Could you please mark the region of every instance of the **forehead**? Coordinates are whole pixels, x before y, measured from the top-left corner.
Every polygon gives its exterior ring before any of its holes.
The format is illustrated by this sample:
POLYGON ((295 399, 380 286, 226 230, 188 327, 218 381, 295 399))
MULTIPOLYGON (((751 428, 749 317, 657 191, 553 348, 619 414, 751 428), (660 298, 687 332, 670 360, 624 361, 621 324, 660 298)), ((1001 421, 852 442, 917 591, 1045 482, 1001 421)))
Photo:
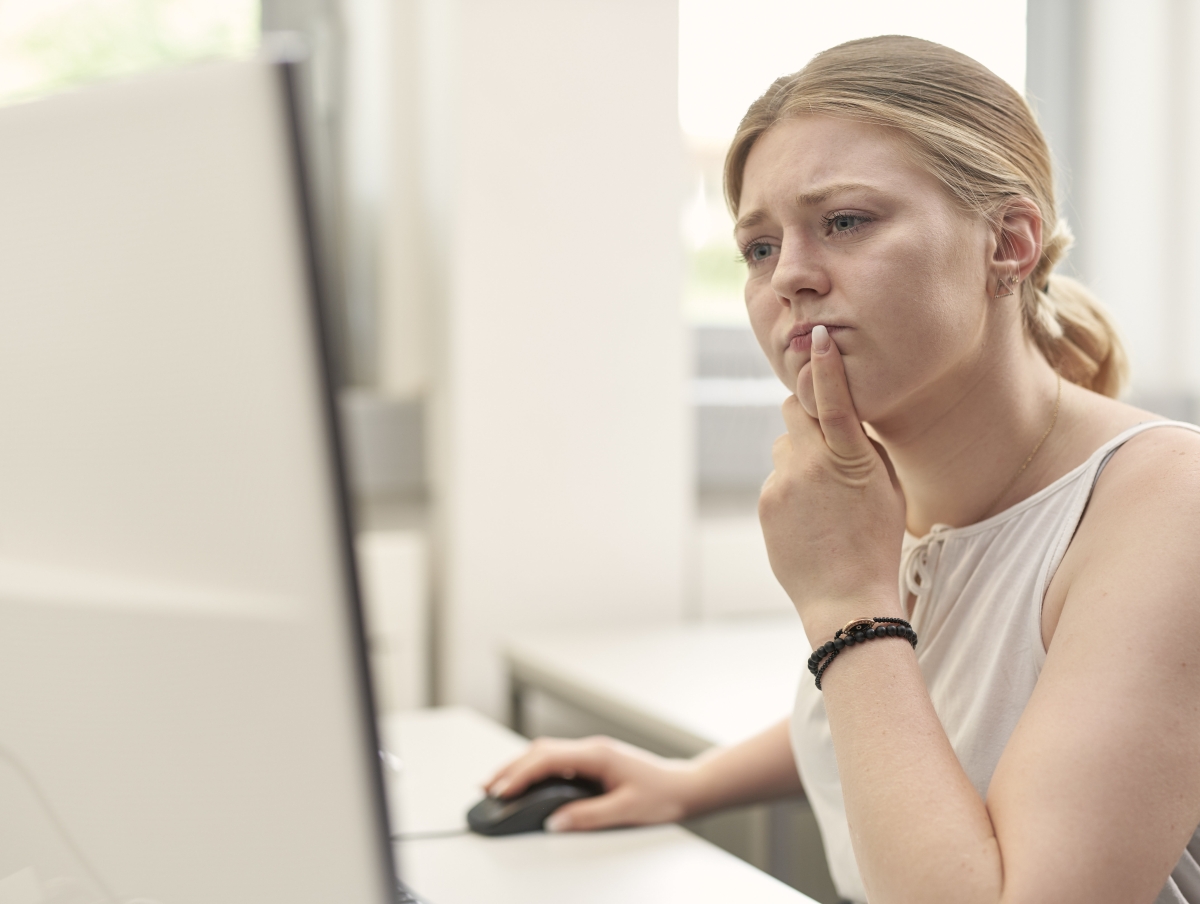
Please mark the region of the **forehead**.
POLYGON ((830 186, 860 183, 890 191, 917 192, 931 191, 945 199, 945 193, 939 182, 917 163, 912 149, 899 133, 881 126, 825 116, 805 116, 779 121, 756 139, 746 160, 739 209, 741 213, 813 193, 830 186))

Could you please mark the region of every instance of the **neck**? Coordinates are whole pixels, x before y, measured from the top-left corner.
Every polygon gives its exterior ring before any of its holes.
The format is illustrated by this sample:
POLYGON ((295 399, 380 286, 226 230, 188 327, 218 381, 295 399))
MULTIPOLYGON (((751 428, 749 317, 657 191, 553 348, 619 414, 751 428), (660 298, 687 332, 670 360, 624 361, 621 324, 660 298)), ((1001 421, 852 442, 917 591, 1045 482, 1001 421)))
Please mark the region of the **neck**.
POLYGON ((1032 344, 1018 339, 1010 349, 994 349, 994 354, 956 369, 892 416, 872 422, 871 427, 889 454, 907 500, 907 530, 918 536, 926 534, 935 523, 964 526, 994 515, 1038 490, 1051 470, 1054 430, 1014 482, 1014 478, 1050 424, 1055 408, 1058 385, 1056 374, 1032 344))

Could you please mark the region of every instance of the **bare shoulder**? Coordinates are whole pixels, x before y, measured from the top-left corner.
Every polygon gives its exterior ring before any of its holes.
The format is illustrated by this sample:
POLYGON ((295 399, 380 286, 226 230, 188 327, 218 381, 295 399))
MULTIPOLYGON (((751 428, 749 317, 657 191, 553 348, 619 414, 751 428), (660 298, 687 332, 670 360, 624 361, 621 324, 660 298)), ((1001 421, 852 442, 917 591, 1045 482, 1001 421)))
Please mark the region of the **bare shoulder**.
POLYGON ((1180 427, 1165 425, 1148 429, 1131 438, 1114 453, 1098 479, 1086 512, 1056 579, 1056 606, 1047 606, 1042 632, 1049 643, 1062 610, 1071 598, 1094 596, 1105 586, 1136 584, 1143 588, 1136 602, 1123 607, 1121 615, 1168 621, 1181 617, 1194 617, 1200 625, 1200 599, 1195 588, 1200 587, 1200 439, 1200 433, 1180 427))
MULTIPOLYGON (((1048 648, 1069 597, 1079 597, 1114 576, 1123 584, 1128 580, 1144 581, 1147 590, 1164 590, 1177 582, 1200 582, 1200 473, 1200 433, 1180 427, 1165 425, 1145 430, 1130 439, 1115 452, 1098 479, 1086 512, 1046 596, 1043 612, 1043 638, 1048 648)), ((1188 607, 1192 593, 1176 598, 1172 606, 1188 607)), ((1154 591, 1143 598, 1161 600, 1169 594, 1154 591)), ((1200 603, 1190 608, 1200 617, 1200 603)), ((1162 612, 1164 618, 1176 617, 1162 612)))
POLYGON ((1173 511, 1183 514, 1192 510, 1200 517, 1200 432, 1170 424, 1163 424, 1143 431, 1128 440, 1115 452, 1097 481, 1085 520, 1095 525, 1096 540, 1122 529, 1121 524, 1129 519, 1161 516, 1173 511))
POLYGON ((1177 509, 1196 506, 1200 489, 1200 432, 1167 421, 1162 416, 1078 387, 1072 387, 1075 416, 1070 427, 1068 462, 1072 466, 1086 460, 1099 448, 1134 426, 1147 425, 1146 429, 1127 440, 1109 459, 1097 482, 1076 539, 1099 542, 1110 536, 1120 536, 1136 516, 1153 517, 1164 507, 1177 509))

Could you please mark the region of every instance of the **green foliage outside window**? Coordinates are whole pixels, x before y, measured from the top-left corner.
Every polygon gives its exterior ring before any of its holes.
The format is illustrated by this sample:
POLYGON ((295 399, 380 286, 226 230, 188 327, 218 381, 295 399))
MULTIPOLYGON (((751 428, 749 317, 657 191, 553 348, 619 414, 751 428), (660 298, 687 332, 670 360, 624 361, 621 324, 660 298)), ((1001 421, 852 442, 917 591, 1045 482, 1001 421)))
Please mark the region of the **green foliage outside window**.
POLYGON ((3 0, 0 5, 0 101, 22 100, 94 80, 127 75, 165 65, 209 58, 249 54, 258 43, 260 14, 258 0, 3 0))

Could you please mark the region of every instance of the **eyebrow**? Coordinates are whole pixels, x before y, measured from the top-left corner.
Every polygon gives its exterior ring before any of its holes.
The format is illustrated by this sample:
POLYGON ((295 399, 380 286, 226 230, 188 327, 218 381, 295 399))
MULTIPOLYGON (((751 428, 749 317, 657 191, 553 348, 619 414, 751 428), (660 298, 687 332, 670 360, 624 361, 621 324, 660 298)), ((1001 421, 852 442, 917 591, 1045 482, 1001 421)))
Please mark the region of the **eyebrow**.
MULTIPOLYGON (((803 192, 796 196, 796 203, 801 206, 815 206, 827 201, 832 195, 852 190, 860 190, 877 191, 874 186, 865 183, 855 182, 843 182, 830 184, 808 192, 803 192)), ((758 225, 762 221, 766 218, 766 211, 757 208, 738 220, 734 228, 735 232, 758 225)))

